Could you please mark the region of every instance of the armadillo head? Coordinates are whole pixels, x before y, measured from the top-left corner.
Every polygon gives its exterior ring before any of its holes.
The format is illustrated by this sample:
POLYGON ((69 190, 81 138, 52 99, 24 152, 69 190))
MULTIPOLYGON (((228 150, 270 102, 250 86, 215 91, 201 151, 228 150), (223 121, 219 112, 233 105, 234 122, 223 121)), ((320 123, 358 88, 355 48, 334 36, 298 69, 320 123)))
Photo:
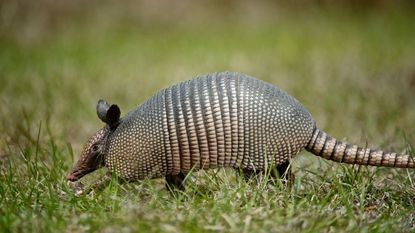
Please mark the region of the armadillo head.
POLYGON ((109 135, 116 129, 120 122, 120 110, 117 105, 113 105, 109 106, 107 102, 103 100, 99 100, 97 106, 97 114, 100 119, 107 124, 107 125, 95 133, 88 141, 85 145, 81 154, 77 162, 71 170, 66 179, 70 181, 76 181, 78 180, 87 174, 92 172, 104 166, 105 166, 105 157, 107 149, 109 135))

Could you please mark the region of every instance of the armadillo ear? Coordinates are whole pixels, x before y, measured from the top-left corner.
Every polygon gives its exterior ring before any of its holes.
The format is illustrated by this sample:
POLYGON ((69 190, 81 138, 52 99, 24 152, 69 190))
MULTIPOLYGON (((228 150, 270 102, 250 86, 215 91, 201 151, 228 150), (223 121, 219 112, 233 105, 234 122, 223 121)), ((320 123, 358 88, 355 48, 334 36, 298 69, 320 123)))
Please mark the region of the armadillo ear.
POLYGON ((107 101, 100 99, 97 104, 96 109, 98 117, 105 123, 109 125, 111 128, 115 126, 119 123, 120 116, 121 114, 120 110, 118 106, 113 104, 110 107, 107 101))
POLYGON ((103 122, 107 123, 107 119, 106 116, 108 111, 110 107, 108 103, 104 100, 100 99, 97 104, 96 109, 96 111, 98 116, 103 122))
POLYGON ((121 113, 119 108, 118 106, 113 104, 113 105, 110 106, 106 114, 106 123, 111 127, 116 126, 119 122, 120 117, 121 113))

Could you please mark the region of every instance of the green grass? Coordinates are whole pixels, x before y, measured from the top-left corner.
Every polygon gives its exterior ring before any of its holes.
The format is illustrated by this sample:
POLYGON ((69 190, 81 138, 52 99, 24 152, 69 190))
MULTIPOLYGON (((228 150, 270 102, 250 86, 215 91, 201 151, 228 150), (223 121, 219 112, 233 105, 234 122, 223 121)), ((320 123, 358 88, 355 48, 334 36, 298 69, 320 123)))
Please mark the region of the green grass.
MULTIPOLYGON (((202 73, 227 70, 240 71, 278 85, 299 99, 314 116, 319 127, 340 139, 346 138, 349 142, 413 155, 415 110, 415 45, 414 14, 410 8, 387 8, 354 13, 340 8, 296 8, 284 11, 268 8, 266 17, 257 18, 251 14, 208 11, 211 18, 200 16, 204 11, 193 13, 186 12, 182 23, 181 17, 158 21, 151 17, 141 18, 126 10, 120 13, 109 8, 101 7, 81 17, 63 15, 68 18, 51 26, 43 21, 42 15, 8 24, 0 32, 0 120, 0 232, 294 232, 413 232, 415 228, 415 174, 413 170, 348 166, 326 161, 304 152, 295 159, 293 168, 296 178, 293 190, 287 191, 281 184, 267 185, 267 177, 255 182, 240 182, 232 170, 197 172, 195 181, 189 181, 186 192, 172 195, 165 189, 163 180, 153 180, 121 185, 114 181, 107 189, 89 196, 76 197, 64 179, 87 138, 103 125, 95 115, 95 102, 101 97, 118 104, 125 113, 160 89, 202 73)), ((91 183, 103 170, 84 178, 84 183, 91 183)))

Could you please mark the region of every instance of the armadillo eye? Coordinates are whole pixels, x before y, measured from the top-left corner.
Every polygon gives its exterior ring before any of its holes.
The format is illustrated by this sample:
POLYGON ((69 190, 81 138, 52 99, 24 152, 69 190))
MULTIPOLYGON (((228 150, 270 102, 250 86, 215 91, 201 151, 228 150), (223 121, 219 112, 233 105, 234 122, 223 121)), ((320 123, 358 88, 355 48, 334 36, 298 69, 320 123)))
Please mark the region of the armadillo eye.
POLYGON ((99 152, 97 151, 101 148, 97 145, 93 145, 92 150, 92 152, 99 152))

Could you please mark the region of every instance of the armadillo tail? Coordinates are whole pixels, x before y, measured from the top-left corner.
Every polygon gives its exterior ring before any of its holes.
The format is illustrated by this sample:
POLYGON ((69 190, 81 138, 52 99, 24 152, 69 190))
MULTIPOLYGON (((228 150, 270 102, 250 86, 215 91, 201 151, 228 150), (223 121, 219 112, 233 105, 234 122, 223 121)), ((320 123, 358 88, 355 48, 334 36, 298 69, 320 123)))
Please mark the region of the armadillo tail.
POLYGON ((409 168, 415 168, 415 157, 408 155, 403 155, 396 153, 387 153, 381 150, 373 150, 368 148, 364 148, 354 145, 350 145, 334 138, 317 128, 315 128, 312 138, 306 148, 306 150, 320 157, 342 163, 365 165, 390 167, 409 168))

